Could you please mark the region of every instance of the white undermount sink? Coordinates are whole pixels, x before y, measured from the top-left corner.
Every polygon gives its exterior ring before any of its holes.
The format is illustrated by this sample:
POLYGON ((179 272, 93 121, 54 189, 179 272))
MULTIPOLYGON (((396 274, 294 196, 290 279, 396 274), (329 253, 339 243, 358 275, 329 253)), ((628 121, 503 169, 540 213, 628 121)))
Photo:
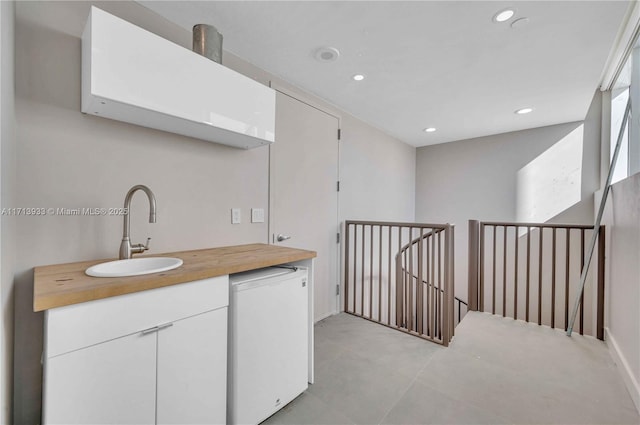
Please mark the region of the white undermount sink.
POLYGON ((122 277, 142 275, 161 272, 175 269, 183 264, 183 260, 171 257, 145 257, 143 258, 137 258, 120 260, 97 264, 86 269, 85 273, 90 276, 97 277, 122 277))

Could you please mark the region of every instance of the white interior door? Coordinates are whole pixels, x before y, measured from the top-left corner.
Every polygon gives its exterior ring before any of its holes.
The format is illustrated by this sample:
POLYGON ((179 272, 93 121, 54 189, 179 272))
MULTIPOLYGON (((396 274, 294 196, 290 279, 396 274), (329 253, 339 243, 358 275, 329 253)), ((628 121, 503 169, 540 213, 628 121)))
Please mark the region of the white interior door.
POLYGON ((314 319, 319 320, 337 311, 338 297, 335 289, 339 282, 338 273, 338 248, 337 235, 339 231, 338 212, 338 194, 337 190, 339 145, 338 137, 339 121, 337 117, 280 92, 276 94, 276 142, 270 146, 270 204, 269 225, 271 243, 316 251, 317 255, 314 270, 314 319), (278 234, 289 239, 278 241, 278 234))

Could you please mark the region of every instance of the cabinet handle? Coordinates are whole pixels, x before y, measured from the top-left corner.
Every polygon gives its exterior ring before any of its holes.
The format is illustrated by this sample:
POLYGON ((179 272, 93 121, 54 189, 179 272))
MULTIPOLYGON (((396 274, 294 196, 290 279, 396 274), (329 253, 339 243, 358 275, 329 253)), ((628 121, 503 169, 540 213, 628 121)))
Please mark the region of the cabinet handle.
POLYGON ((157 332, 163 329, 173 326, 173 323, 167 323, 160 325, 141 331, 142 334, 145 335, 152 333, 157 332))

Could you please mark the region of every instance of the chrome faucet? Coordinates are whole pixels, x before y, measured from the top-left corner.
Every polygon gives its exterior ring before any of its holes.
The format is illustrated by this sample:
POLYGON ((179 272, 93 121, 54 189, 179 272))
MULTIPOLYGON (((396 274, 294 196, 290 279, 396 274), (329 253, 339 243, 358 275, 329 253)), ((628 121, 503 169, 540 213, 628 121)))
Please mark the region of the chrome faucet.
POLYGON ((132 254, 141 253, 149 249, 149 242, 151 238, 147 238, 146 245, 140 244, 131 244, 130 239, 130 212, 131 202, 133 195, 136 191, 141 190, 146 194, 149 200, 150 211, 149 216, 149 223, 156 223, 156 200, 154 194, 147 186, 141 185, 136 185, 130 189, 126 195, 124 203, 125 214, 124 215, 124 221, 123 238, 120 246, 119 255, 119 259, 130 259, 132 254))

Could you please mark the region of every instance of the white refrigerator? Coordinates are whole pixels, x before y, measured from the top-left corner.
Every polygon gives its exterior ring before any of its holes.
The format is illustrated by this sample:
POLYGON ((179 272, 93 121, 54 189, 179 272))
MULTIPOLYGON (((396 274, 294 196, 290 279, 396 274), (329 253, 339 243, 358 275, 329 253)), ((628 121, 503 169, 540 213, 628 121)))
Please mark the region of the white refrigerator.
POLYGON ((279 410, 308 388, 308 271, 303 267, 273 267, 230 275, 229 334, 227 420, 229 424, 258 424, 279 410))

